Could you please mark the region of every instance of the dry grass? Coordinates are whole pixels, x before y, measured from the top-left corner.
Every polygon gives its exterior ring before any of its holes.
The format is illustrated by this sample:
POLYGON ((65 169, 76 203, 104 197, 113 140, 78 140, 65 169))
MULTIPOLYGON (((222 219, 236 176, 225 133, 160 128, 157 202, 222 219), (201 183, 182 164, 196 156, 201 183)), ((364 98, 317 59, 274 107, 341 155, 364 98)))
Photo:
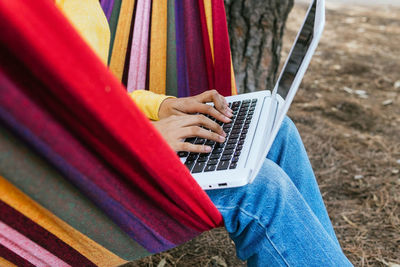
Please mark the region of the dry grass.
MULTIPOLYGON (((302 136, 317 176, 324 199, 339 239, 346 254, 355 266, 395 266, 400 263, 400 105, 400 10, 396 9, 357 8, 353 6, 351 10, 336 7, 328 10, 326 30, 318 50, 290 111, 290 115, 296 123, 302 136)), ((130 266, 246 266, 236 258, 234 247, 224 229, 216 229, 206 233, 178 248, 146 258, 130 266)), ((286 40, 292 39, 302 18, 302 8, 297 8, 293 12, 289 21, 286 40)), ((290 42, 285 41, 285 52, 290 46, 290 42)))

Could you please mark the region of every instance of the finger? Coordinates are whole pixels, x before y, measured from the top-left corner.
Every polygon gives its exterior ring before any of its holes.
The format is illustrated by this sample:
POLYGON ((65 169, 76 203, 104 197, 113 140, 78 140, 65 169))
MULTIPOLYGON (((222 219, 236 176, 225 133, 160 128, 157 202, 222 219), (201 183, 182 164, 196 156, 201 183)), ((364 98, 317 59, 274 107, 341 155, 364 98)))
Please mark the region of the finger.
POLYGON ((204 103, 209 102, 213 102, 215 107, 219 112, 228 117, 232 117, 232 111, 229 107, 227 102, 226 99, 215 90, 205 91, 204 93, 197 96, 198 97, 200 102, 204 103))
POLYGON ((183 126, 203 126, 208 129, 224 137, 226 136, 226 134, 223 130, 222 127, 215 122, 208 118, 203 115, 198 114, 200 115, 188 115, 183 118, 185 119, 182 119, 181 124, 183 126))
POLYGON ((219 112, 230 118, 231 117, 233 116, 233 111, 230 109, 226 100, 223 96, 217 93, 216 94, 212 94, 214 106, 219 112))
POLYGON ((212 149, 210 146, 202 145, 195 145, 190 143, 184 142, 181 143, 177 145, 178 149, 178 151, 184 151, 196 153, 210 153, 212 149))
POLYGON ((220 112, 212 106, 207 104, 196 103, 196 108, 200 113, 209 115, 213 117, 222 122, 227 123, 231 122, 231 119, 220 112))
POLYGON ((221 135, 198 126, 190 126, 182 129, 182 133, 181 133, 184 138, 191 137, 198 137, 203 138, 208 140, 212 140, 221 143, 225 142, 225 136, 221 135))

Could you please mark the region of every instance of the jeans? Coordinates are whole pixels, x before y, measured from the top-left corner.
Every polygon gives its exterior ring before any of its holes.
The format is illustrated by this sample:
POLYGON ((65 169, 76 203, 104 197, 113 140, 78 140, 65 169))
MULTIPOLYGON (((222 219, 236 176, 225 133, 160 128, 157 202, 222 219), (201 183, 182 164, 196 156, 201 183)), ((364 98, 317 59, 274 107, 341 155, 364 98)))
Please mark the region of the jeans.
POLYGON ((353 266, 343 253, 336 237, 325 207, 309 160, 298 132, 292 121, 286 117, 258 176, 252 183, 242 187, 212 190, 206 191, 211 199, 223 216, 226 228, 235 243, 238 257, 243 260, 247 260, 248 266, 353 266))

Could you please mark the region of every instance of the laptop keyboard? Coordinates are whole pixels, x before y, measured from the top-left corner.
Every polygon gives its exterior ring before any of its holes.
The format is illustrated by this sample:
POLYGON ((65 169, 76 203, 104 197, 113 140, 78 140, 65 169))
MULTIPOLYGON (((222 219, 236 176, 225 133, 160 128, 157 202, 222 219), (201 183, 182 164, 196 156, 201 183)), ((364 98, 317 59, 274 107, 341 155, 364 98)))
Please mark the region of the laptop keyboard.
POLYGON ((225 143, 220 143, 202 138, 196 137, 186 139, 185 141, 194 144, 211 146, 213 150, 209 153, 200 153, 178 152, 178 157, 187 157, 185 163, 186 167, 193 173, 198 173, 231 169, 235 169, 239 160, 251 121, 253 117, 254 111, 257 103, 257 99, 245 100, 229 103, 229 107, 233 110, 232 122, 228 123, 223 123, 208 115, 206 116, 216 122, 221 126, 227 135, 225 143))

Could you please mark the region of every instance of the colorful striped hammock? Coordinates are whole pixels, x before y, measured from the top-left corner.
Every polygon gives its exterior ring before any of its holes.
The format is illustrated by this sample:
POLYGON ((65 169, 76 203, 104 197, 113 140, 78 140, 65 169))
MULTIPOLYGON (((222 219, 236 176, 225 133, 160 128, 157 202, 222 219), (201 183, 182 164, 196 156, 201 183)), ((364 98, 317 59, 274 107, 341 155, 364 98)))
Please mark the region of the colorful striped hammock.
MULTIPOLYGON (((28 266, 116 266, 143 256, 169 249, 189 240, 203 232, 223 225, 222 217, 203 190, 196 183, 178 158, 129 97, 120 81, 125 73, 129 89, 139 89, 145 79, 146 88, 155 88, 161 93, 165 92, 181 96, 194 94, 216 86, 227 96, 234 88, 225 17, 222 1, 153 1, 152 16, 148 15, 150 1, 131 1, 102 1, 105 13, 110 19, 110 26, 115 32, 110 61, 110 72, 50 0, 28 1, 0 1, 0 101, 0 266, 10 266, 14 264, 28 266), (135 31, 128 31, 136 26, 139 14, 149 17, 141 22, 151 21, 149 58, 134 54, 137 47, 128 48, 135 42, 135 31), (197 27, 201 35, 189 34, 190 27, 197 27), (158 39, 166 39, 167 45, 156 44, 158 39), (164 33, 153 25, 166 26, 164 33), (139 66, 133 65, 134 59, 140 62, 139 66), (168 33, 175 31, 175 38, 168 33), (196 68, 197 63, 203 70, 196 68)), ((145 49, 143 34, 138 37, 139 49, 145 49)))
POLYGON ((153 1, 149 0, 102 0, 101 4, 110 24, 111 33, 110 56, 109 64, 112 73, 126 84, 129 92, 140 89, 148 89, 156 93, 171 95, 182 97, 199 94, 204 91, 216 88, 221 94, 226 96, 237 93, 232 65, 224 4, 223 0, 190 0, 186 1, 172 0, 153 1))

